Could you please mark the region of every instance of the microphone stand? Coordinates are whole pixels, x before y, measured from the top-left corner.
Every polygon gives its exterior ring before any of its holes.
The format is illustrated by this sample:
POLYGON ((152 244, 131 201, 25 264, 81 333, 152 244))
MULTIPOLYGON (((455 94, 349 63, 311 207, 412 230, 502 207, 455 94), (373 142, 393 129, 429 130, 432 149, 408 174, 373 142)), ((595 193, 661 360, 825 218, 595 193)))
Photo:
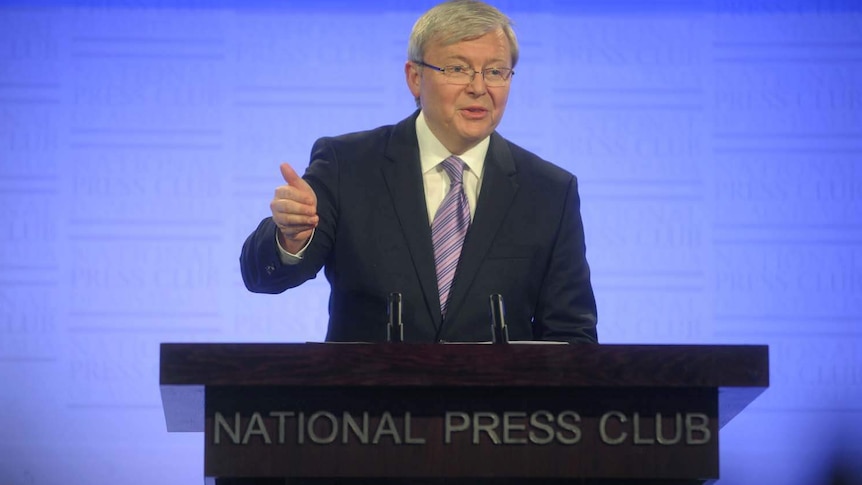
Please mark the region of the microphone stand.
POLYGON ((402 314, 402 295, 399 293, 390 293, 388 299, 388 303, 387 307, 388 313, 387 338, 386 342, 395 342, 400 343, 404 341, 402 314))
POLYGON ((494 294, 490 296, 491 330, 494 344, 509 344, 508 330, 505 320, 505 312, 502 294, 494 294))

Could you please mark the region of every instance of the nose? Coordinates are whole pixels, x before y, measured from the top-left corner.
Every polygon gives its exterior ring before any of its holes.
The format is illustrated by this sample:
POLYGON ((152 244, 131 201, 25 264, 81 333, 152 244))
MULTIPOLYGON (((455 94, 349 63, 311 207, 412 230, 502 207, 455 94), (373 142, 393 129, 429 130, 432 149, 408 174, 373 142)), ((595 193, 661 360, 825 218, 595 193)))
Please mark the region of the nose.
POLYGON ((487 90, 487 86, 484 79, 483 73, 480 71, 476 71, 473 76, 470 82, 467 86, 468 92, 476 96, 480 96, 484 94, 487 90))

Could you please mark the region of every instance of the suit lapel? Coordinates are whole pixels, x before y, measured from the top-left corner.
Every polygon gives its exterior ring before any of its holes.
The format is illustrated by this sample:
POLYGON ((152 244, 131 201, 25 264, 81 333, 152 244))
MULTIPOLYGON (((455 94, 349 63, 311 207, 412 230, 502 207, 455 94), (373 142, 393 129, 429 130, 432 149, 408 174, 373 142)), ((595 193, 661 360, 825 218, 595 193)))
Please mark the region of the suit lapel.
POLYGON ((437 284, 430 225, 428 220, 415 125, 417 113, 395 126, 387 146, 385 155, 388 160, 383 165, 382 172, 414 265, 424 297, 425 302, 436 330, 439 330, 442 321, 437 284))
POLYGON ((481 189, 473 221, 467 235, 451 292, 447 313, 447 322, 458 322, 457 314, 480 267, 492 244, 497 231, 509 210, 518 188, 516 167, 507 143, 495 131, 492 135, 484 166, 481 189))

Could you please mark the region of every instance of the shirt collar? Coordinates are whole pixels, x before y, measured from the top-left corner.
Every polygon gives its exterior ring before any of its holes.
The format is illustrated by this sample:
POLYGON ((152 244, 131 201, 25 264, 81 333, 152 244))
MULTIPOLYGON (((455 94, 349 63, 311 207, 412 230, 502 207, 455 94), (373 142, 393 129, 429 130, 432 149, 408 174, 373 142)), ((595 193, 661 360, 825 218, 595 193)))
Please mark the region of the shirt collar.
MULTIPOLYGON (((421 112, 416 121, 416 130, 420 154, 421 170, 423 174, 432 170, 447 158, 452 155, 435 136, 428 126, 424 116, 424 112, 421 112)), ((477 178, 481 178, 482 172, 490 141, 490 136, 484 139, 475 146, 458 156, 477 178)))

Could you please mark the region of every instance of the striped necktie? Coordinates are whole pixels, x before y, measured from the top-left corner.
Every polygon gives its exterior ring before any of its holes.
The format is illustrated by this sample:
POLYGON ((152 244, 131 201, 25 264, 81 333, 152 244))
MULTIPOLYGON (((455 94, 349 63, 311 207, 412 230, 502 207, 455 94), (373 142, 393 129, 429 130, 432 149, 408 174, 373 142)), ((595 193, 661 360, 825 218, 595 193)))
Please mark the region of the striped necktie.
POLYGON ((449 293, 457 267, 465 237, 470 224, 470 212, 462 181, 464 162, 456 156, 451 156, 441 163, 450 180, 450 189, 437 211, 432 224, 432 235, 439 295, 441 306, 441 312, 445 319, 447 309, 449 293))

